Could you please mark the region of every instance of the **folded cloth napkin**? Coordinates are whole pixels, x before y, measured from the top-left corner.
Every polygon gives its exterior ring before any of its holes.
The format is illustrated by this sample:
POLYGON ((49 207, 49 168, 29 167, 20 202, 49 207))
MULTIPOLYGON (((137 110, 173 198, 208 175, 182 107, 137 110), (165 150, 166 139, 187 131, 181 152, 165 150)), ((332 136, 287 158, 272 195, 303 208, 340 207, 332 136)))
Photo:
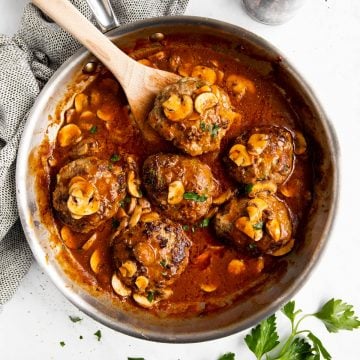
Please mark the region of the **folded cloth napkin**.
MULTIPOLYGON (((0 308, 13 295, 21 280, 30 267, 32 259, 31 252, 26 242, 17 213, 15 182, 15 169, 17 150, 27 114, 40 90, 58 67, 79 48, 80 44, 32 5, 28 4, 25 8, 20 29, 14 37, 0 35, 0 308)), ((112 0, 112 4, 120 22, 125 23, 141 19, 162 15, 171 15, 182 14, 185 10, 188 0, 112 0)), ((92 14, 85 0, 70 0, 87 18, 91 19, 92 14)))

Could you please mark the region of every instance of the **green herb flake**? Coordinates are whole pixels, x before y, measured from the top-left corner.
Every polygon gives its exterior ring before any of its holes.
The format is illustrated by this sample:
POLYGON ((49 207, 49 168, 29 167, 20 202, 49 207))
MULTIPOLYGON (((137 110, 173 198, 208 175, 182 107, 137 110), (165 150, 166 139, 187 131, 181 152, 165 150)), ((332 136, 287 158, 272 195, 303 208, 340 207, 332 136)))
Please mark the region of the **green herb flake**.
POLYGON ((163 259, 160 261, 160 265, 165 268, 166 268, 167 264, 165 259, 163 259))
POLYGON ((148 291, 147 295, 147 299, 150 303, 154 301, 155 294, 154 291, 148 291))
POLYGON ((205 195, 200 195, 194 192, 185 192, 183 195, 183 199, 187 200, 191 200, 197 202, 205 202, 207 200, 207 196, 205 195))
POLYGON ((102 336, 101 330, 97 330, 94 334, 96 336, 98 341, 100 341, 100 340, 102 336))
POLYGON ((82 334, 81 336, 80 334, 79 339, 82 340, 83 338, 82 334))
POLYGON ((211 130, 211 137, 213 138, 217 136, 220 128, 219 125, 215 124, 214 124, 211 130))
POLYGON ((227 352, 229 353, 224 354, 217 359, 219 360, 235 360, 235 354, 231 352, 227 352))
POLYGON ((92 134, 95 134, 96 133, 98 129, 96 125, 94 125, 90 128, 89 132, 92 134))
POLYGON ((65 346, 65 342, 64 341, 60 341, 60 343, 59 343, 61 347, 64 347, 65 346))
POLYGON ((114 218, 112 220, 112 228, 115 229, 119 227, 120 223, 120 221, 114 218))
POLYGON ((205 228, 208 227, 210 222, 210 218, 205 218, 199 223, 199 227, 201 228, 205 228))
POLYGON ((264 223, 261 221, 257 223, 252 225, 253 229, 258 230, 262 230, 264 223))
POLYGON ((116 162, 120 160, 120 156, 117 154, 113 154, 110 159, 111 162, 116 162))
POLYGON ((253 188, 253 184, 245 184, 244 188, 245 194, 249 194, 252 190, 253 188))
POLYGON ((188 231, 189 229, 189 225, 183 225, 182 227, 184 231, 188 231))
POLYGON ((200 128, 203 132, 208 131, 208 128, 205 122, 201 121, 200 124, 200 128))
POLYGON ((69 316, 69 319, 74 323, 79 322, 83 319, 77 316, 69 316))

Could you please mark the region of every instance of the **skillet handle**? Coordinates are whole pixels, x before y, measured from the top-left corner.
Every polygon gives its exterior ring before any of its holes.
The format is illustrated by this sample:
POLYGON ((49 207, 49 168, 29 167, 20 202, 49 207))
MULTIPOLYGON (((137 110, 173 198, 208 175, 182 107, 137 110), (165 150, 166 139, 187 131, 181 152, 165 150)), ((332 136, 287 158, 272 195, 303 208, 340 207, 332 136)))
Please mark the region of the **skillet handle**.
POLYGON ((119 26, 119 23, 109 0, 86 0, 100 28, 103 33, 107 32, 119 26))

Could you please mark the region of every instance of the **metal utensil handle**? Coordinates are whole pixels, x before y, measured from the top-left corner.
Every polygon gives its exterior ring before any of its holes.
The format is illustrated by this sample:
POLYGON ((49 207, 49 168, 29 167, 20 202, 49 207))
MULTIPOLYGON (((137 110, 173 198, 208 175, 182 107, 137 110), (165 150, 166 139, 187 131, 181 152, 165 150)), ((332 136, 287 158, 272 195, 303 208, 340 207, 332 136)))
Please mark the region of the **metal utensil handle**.
POLYGON ((119 26, 119 22, 114 12, 109 0, 86 0, 100 28, 100 30, 104 33, 113 29, 119 26))

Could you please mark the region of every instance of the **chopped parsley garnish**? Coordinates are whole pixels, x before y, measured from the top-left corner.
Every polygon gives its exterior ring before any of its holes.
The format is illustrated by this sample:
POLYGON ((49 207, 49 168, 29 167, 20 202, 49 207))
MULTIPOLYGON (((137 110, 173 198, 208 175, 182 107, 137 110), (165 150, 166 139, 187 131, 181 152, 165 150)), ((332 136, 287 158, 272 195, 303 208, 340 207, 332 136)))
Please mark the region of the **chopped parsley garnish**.
POLYGON ((153 291, 148 291, 147 295, 147 299, 150 303, 154 301, 155 296, 155 292, 153 291))
POLYGON ((165 268, 167 265, 167 263, 165 259, 163 259, 160 261, 160 265, 165 268))
POLYGON ((90 128, 89 132, 92 134, 95 134, 96 133, 98 129, 96 125, 94 125, 90 128))
POLYGON ((115 229, 119 227, 120 223, 120 221, 116 219, 112 219, 112 228, 115 229))
POLYGON ((63 347, 65 346, 65 342, 64 341, 60 341, 60 346, 63 347))
POLYGON ((69 316, 69 319, 73 322, 75 323, 80 321, 83 319, 77 316, 69 316))
POLYGON ((102 336, 101 331, 102 330, 97 330, 94 334, 97 338, 97 339, 99 342, 102 336))
POLYGON ((189 225, 183 225, 182 227, 184 231, 188 231, 189 229, 189 225))
POLYGON ((244 189, 245 193, 248 194, 252 191, 253 187, 253 184, 245 184, 244 189))
POLYGON ((80 334, 79 339, 82 340, 83 338, 82 334, 81 336, 80 334))
POLYGON ((201 121, 203 122, 200 122, 200 129, 205 132, 206 131, 208 131, 208 128, 205 122, 201 121))
POLYGON ((214 124, 211 130, 211 137, 213 138, 217 136, 220 128, 219 125, 215 124, 214 124))
POLYGON ((199 227, 202 228, 208 227, 210 222, 210 218, 205 218, 199 223, 199 227))
POLYGON ((120 156, 117 154, 113 154, 110 159, 111 162, 116 162, 120 160, 120 156))
POLYGON ((207 200, 207 196, 205 195, 200 195, 194 192, 185 192, 183 195, 183 199, 187 200, 191 200, 197 202, 205 202, 207 200))
POLYGON ((257 230, 261 230, 262 229, 264 224, 263 223, 261 220, 260 222, 259 222, 255 224, 253 224, 253 229, 257 230))

